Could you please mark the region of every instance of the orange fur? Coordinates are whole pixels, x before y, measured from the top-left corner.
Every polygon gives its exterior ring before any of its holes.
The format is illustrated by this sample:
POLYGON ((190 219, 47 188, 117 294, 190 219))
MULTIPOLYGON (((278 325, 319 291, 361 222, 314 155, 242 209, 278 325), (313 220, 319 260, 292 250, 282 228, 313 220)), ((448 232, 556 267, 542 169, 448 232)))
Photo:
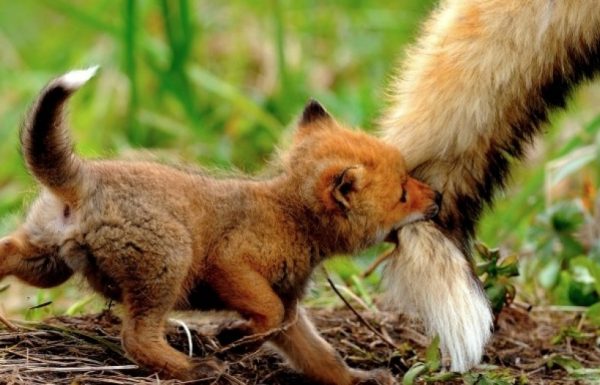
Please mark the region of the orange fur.
POLYGON ((135 361, 165 376, 188 380, 201 378, 220 367, 215 360, 193 361, 169 346, 164 336, 164 322, 171 309, 225 308, 238 311, 244 320, 223 333, 223 337, 268 333, 291 321, 290 328, 274 336, 273 342, 293 365, 316 381, 327 384, 351 384, 371 378, 387 384, 394 382, 390 374, 381 371, 367 372, 349 369, 332 348, 319 336, 297 304, 312 271, 324 258, 339 253, 352 253, 382 240, 405 224, 437 214, 439 194, 407 175, 402 155, 393 147, 364 133, 343 128, 315 101, 306 106, 291 147, 282 157, 279 173, 271 179, 217 179, 148 162, 86 161, 71 154, 69 137, 60 122, 60 112, 69 95, 90 77, 90 72, 80 71, 55 79, 42 93, 24 127, 22 139, 27 165, 45 186, 20 230, 2 241, 0 276, 12 274, 31 284, 45 287, 60 284, 74 273, 81 273, 95 290, 124 304, 122 345, 135 361))

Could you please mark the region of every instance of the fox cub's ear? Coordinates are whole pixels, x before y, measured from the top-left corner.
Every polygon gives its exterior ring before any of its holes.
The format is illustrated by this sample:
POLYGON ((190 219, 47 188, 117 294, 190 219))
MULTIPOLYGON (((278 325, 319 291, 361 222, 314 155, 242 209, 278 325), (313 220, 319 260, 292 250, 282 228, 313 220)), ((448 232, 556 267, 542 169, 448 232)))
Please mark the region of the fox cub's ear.
POLYGON ((311 133, 326 128, 331 128, 336 126, 335 119, 326 111, 322 105, 312 98, 306 105, 300 117, 294 135, 296 141, 300 140, 307 136, 311 133))
POLYGON ((321 199, 326 208, 330 210, 340 210, 345 213, 352 207, 351 195, 355 192, 361 189, 364 169, 360 166, 351 166, 349 167, 332 167, 325 170, 321 176, 321 199))
POLYGON ((331 116, 319 102, 311 98, 304 108, 303 112, 300 119, 299 124, 301 126, 306 125, 320 121, 332 120, 331 116))

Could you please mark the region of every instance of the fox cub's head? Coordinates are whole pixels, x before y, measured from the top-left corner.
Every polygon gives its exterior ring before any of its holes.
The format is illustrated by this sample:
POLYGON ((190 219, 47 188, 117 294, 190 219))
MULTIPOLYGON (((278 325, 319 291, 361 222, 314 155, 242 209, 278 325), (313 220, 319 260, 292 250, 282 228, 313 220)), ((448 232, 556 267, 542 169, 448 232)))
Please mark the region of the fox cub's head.
POLYGON ((312 100, 305 108, 295 131, 291 148, 285 160, 286 168, 301 181, 300 188, 303 200, 341 244, 339 252, 349 252, 384 240, 388 235, 406 224, 435 216, 439 210, 441 195, 425 184, 409 176, 402 156, 397 149, 372 136, 344 128, 333 119, 318 102, 312 100))

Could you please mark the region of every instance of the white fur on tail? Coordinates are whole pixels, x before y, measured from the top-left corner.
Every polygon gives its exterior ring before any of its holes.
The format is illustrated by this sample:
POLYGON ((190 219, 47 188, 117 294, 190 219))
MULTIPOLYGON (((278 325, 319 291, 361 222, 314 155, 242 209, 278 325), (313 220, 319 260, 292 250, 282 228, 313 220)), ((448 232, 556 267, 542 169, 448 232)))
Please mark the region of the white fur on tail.
POLYGON ((386 269, 386 302, 406 314, 417 316, 423 321, 429 335, 439 334, 443 355, 451 357, 451 370, 463 372, 480 362, 483 350, 491 335, 492 325, 492 316, 486 295, 474 279, 467 261, 459 249, 430 222, 421 222, 405 226, 399 233, 399 247, 386 269))
POLYGON ((68 89, 74 91, 78 89, 93 77, 94 77, 100 67, 97 65, 86 69, 76 70, 71 71, 61 76, 55 80, 56 84, 59 84, 68 89))

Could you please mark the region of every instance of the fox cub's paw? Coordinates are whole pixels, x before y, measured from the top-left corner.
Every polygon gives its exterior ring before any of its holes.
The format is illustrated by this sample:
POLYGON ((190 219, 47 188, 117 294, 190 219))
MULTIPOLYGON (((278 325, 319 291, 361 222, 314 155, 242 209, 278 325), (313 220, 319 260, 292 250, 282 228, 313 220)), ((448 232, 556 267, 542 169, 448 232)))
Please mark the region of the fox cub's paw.
POLYGON ((396 385, 397 383, 393 376, 388 370, 384 369, 377 369, 369 371, 365 371, 354 369, 352 371, 352 375, 354 379, 353 385, 396 385))
POLYGON ((210 379, 217 379, 226 371, 227 367, 224 363, 212 357, 210 358, 194 358, 191 362, 192 364, 190 368, 181 373, 178 373, 176 377, 181 380, 192 383, 196 380, 203 382, 210 379))
POLYGON ((267 336, 253 335, 248 321, 237 320, 235 321, 228 322, 221 326, 216 336, 216 337, 220 344, 222 346, 228 350, 237 353, 249 353, 254 351, 261 347, 268 338, 267 336))
POLYGON ((248 321, 240 320, 232 320, 222 324, 219 328, 216 337, 222 347, 236 342, 245 337, 249 336, 251 333, 249 326, 248 321))

